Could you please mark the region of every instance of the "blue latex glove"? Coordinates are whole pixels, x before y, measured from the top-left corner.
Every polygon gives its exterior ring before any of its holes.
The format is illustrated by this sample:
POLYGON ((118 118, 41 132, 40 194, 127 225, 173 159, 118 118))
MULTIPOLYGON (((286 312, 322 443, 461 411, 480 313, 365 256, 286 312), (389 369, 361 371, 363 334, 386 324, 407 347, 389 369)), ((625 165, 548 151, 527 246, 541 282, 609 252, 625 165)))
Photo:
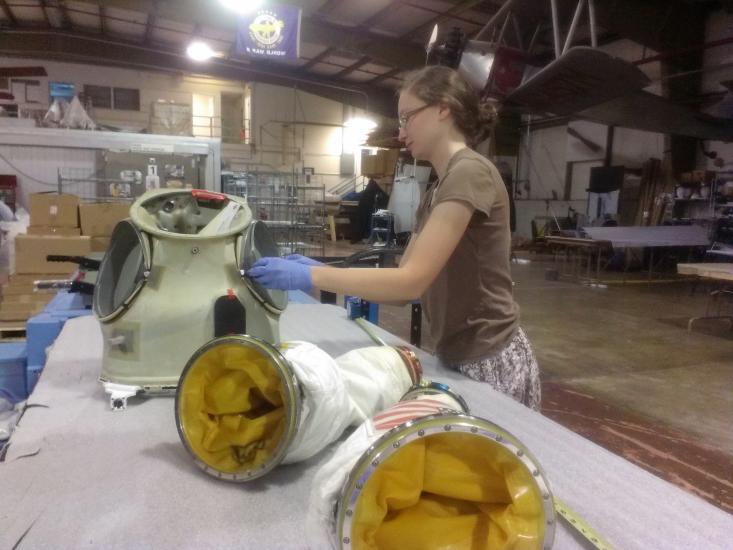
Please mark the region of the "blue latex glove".
POLYGON ((266 288, 284 290, 299 290, 308 291, 313 287, 310 271, 310 266, 305 265, 297 261, 280 258, 269 257, 259 259, 246 274, 256 282, 266 288))
POLYGON ((323 263, 308 257, 298 254, 293 254, 286 256, 286 260, 292 261, 296 261, 298 263, 309 266, 323 266, 323 263))

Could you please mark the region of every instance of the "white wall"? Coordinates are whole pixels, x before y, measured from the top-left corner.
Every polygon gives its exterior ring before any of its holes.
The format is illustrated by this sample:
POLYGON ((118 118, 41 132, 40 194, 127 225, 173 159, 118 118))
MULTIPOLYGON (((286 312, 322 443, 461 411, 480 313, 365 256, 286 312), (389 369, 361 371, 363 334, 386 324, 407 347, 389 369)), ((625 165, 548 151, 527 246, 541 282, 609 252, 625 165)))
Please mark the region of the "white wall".
POLYGON ((88 149, 80 149, 48 147, 32 147, 12 145, 0 145, 0 174, 15 174, 19 185, 18 194, 16 200, 18 204, 27 207, 27 196, 31 193, 57 190, 58 168, 86 175, 93 173, 95 164, 95 151, 88 149))
MULTIPOLYGON (((252 133, 253 145, 222 144, 222 162, 232 170, 251 169, 282 171, 300 170, 301 166, 314 167, 317 175, 314 182, 323 182, 328 189, 349 177, 340 175, 340 156, 344 147, 349 152, 354 146, 349 147, 350 136, 340 126, 351 116, 363 112, 334 101, 290 88, 252 83, 252 133), (274 121, 333 123, 334 127, 298 124, 286 126, 274 121)), ((43 104, 34 107, 46 109, 48 105, 48 81, 72 82, 79 93, 86 84, 140 89, 140 111, 122 111, 96 108, 93 114, 96 121, 134 131, 148 128, 152 104, 159 100, 170 101, 192 105, 194 94, 198 99, 209 95, 213 100, 213 117, 221 117, 221 93, 245 93, 248 82, 228 81, 198 76, 134 70, 35 59, 1 58, 0 67, 39 65, 45 68, 49 76, 41 79, 43 104)), ((37 161, 51 166, 40 170, 55 174, 59 159, 39 155, 37 161)))
POLYGON ((161 100, 192 104, 192 94, 210 95, 214 97, 214 116, 220 116, 221 112, 220 92, 244 93, 246 83, 220 80, 196 76, 159 72, 134 70, 74 63, 67 63, 37 59, 1 58, 0 66, 4 67, 38 65, 44 67, 49 75, 42 80, 42 97, 48 102, 48 81, 72 82, 76 87, 77 92, 82 92, 85 84, 116 87, 136 88, 140 90, 140 111, 126 111, 95 108, 94 117, 100 122, 137 130, 148 127, 152 103, 161 100))
POLYGON ((255 148, 265 169, 269 166, 278 169, 289 169, 294 165, 314 168, 317 176, 329 189, 347 177, 340 175, 340 159, 342 152, 353 152, 355 148, 349 146, 348 131, 341 127, 348 118, 363 112, 331 100, 291 88, 256 83, 253 87, 253 121, 255 148))

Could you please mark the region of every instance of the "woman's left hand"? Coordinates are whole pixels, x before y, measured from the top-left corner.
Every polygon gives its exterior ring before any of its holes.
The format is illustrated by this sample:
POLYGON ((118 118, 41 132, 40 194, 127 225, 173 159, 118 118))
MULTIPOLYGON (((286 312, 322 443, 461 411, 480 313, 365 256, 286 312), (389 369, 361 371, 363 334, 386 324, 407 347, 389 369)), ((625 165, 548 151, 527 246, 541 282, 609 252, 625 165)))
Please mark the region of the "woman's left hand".
POLYGON ((257 261, 246 274, 256 282, 266 288, 284 290, 296 290, 309 291, 313 285, 309 266, 299 263, 298 261, 272 257, 266 257, 257 261))

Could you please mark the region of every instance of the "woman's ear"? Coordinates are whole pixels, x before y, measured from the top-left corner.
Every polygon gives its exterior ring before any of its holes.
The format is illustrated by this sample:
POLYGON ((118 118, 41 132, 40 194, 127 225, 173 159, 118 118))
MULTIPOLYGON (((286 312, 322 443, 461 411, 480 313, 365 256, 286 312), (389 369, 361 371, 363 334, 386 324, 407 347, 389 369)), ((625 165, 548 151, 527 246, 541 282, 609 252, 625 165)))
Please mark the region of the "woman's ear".
POLYGON ((438 110, 439 120, 444 120, 448 118, 451 114, 451 110, 450 109, 447 105, 443 104, 439 104, 438 106, 438 110))

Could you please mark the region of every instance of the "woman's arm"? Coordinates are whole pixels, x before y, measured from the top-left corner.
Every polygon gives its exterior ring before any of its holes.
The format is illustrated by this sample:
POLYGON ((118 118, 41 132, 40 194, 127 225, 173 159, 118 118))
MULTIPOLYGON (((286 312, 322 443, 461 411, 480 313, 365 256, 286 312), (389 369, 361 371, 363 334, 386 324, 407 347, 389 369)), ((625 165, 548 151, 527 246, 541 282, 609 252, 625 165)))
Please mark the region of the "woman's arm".
POLYGON ((400 259, 399 266, 400 268, 406 265, 414 249, 414 244, 419 237, 419 233, 413 233, 410 237, 407 247, 404 252, 400 259))
MULTIPOLYGON (((410 237, 408 241, 407 247, 401 257, 400 256, 399 267, 404 267, 406 264, 414 249, 414 244, 418 237, 418 233, 413 233, 410 237)), ((390 306, 403 307, 411 302, 410 298, 405 300, 387 301, 379 301, 378 303, 381 305, 386 305, 390 306)))
POLYGON ((311 277, 314 286, 321 289, 344 294, 359 296, 367 300, 376 302, 405 301, 416 299, 422 295, 432 283, 450 258, 469 224, 473 211, 472 206, 460 201, 447 201, 436 206, 431 213, 422 231, 418 234, 414 235, 398 268, 369 269, 355 268, 341 269, 325 267, 311 267, 311 277))

